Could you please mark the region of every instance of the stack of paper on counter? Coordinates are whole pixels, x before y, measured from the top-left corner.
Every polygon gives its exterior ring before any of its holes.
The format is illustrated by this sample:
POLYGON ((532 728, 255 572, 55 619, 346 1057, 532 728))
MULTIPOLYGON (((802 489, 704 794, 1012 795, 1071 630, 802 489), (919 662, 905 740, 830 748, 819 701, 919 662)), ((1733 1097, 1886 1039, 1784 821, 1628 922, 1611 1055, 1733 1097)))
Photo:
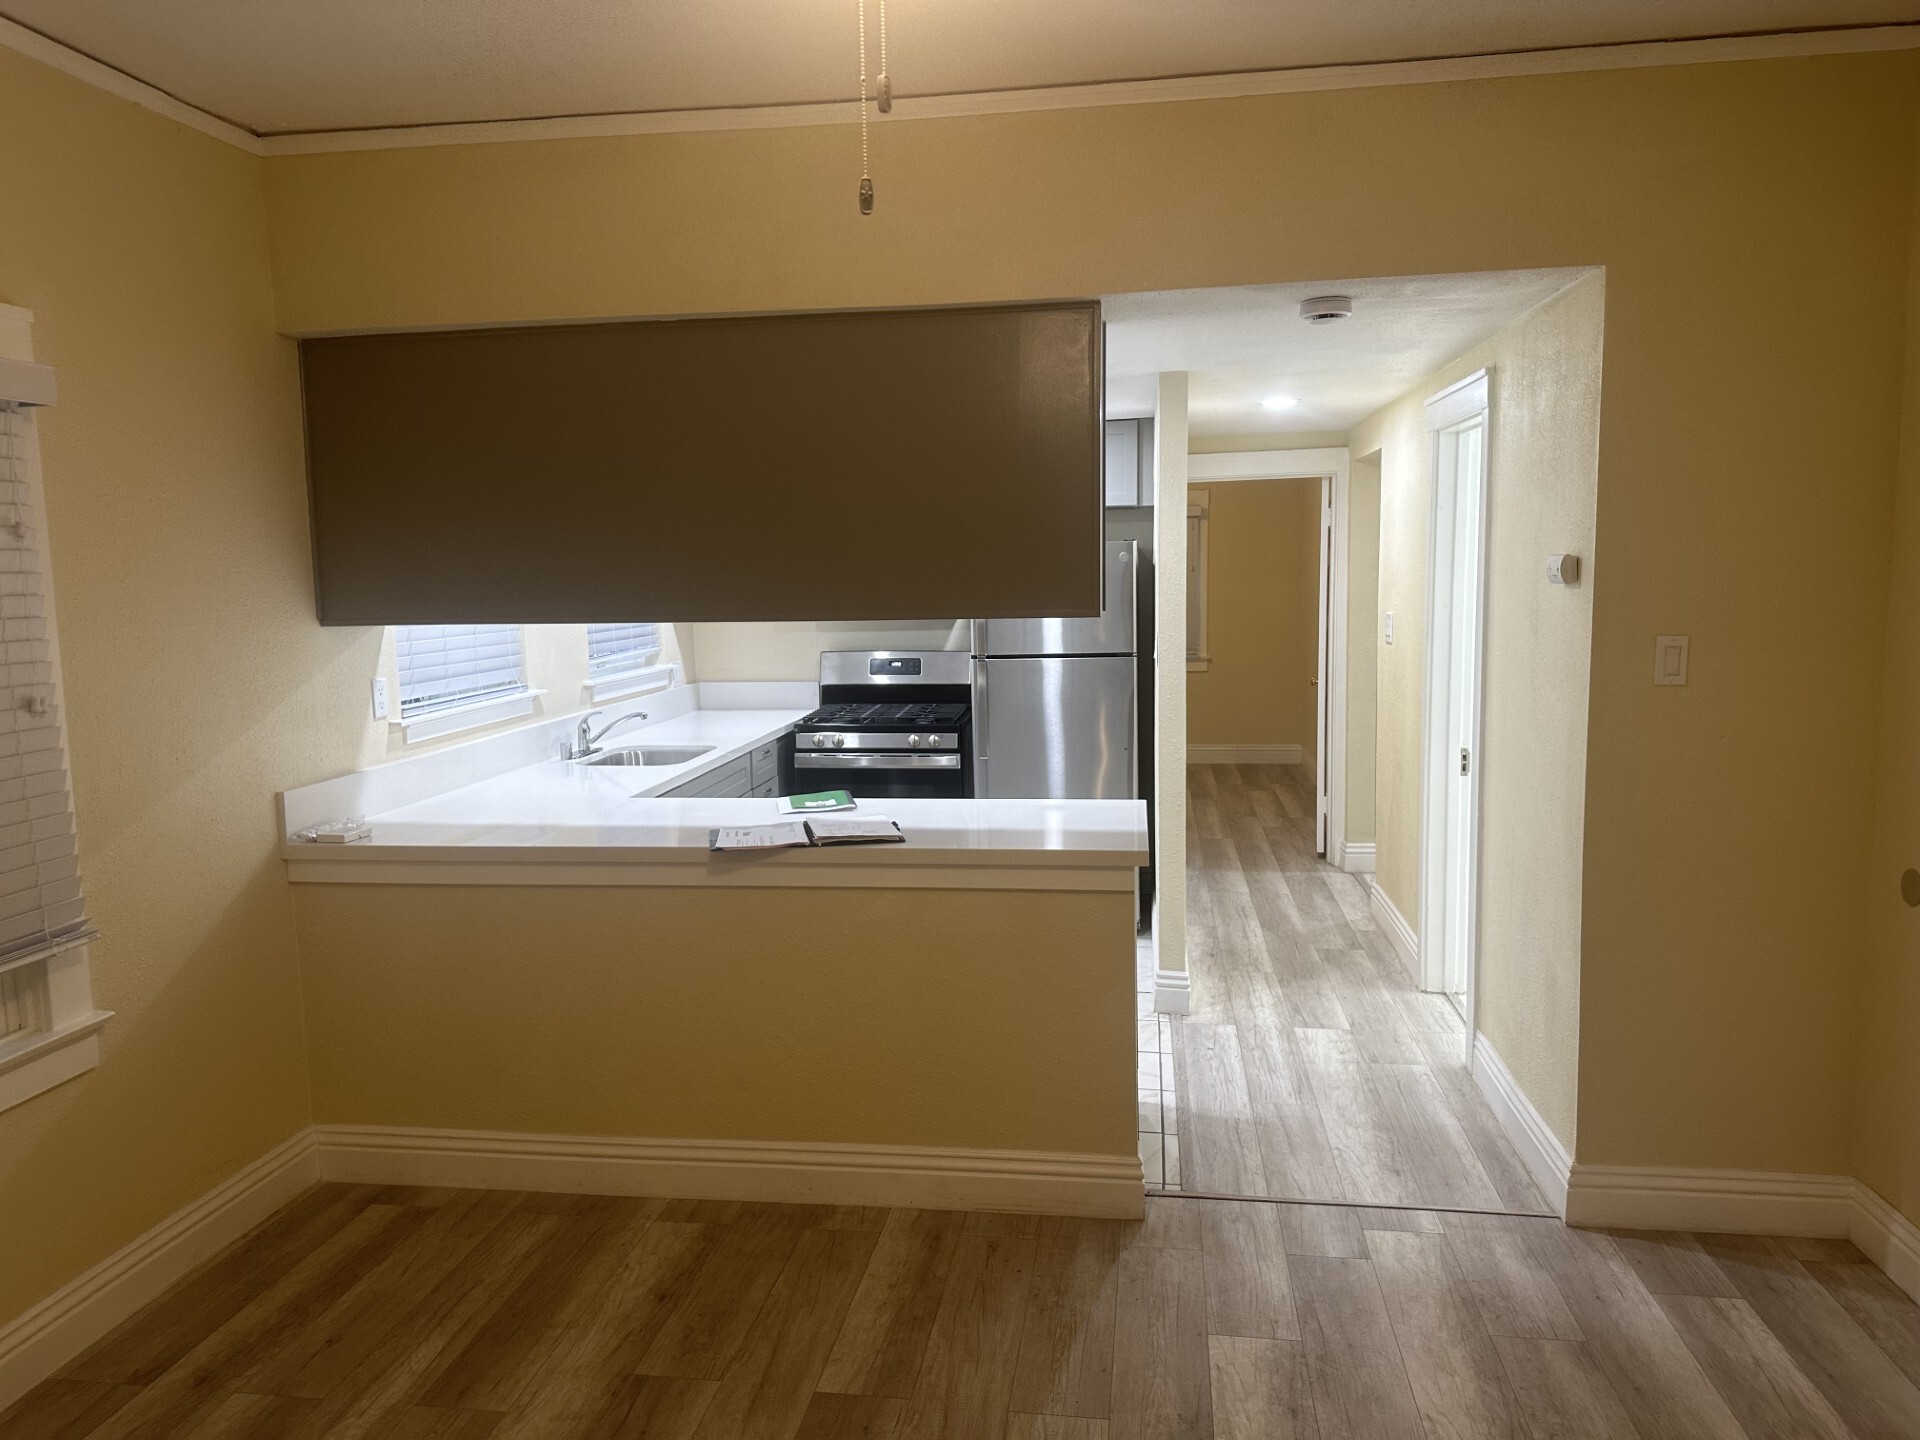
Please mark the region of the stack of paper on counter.
POLYGON ((758 825, 715 828, 710 833, 710 851, 729 851, 879 843, 903 843, 905 838, 897 823, 883 816, 833 818, 825 817, 758 825))

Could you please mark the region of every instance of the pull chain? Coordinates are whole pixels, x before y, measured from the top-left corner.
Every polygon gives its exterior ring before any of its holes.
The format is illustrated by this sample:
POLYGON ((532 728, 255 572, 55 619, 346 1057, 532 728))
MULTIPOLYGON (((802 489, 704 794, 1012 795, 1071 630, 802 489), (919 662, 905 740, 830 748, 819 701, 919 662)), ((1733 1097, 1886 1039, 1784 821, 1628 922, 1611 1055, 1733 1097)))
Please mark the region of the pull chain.
POLYGON ((865 0, 858 0, 859 50, 860 87, 859 92, 861 153, 861 177, 858 194, 860 213, 866 215, 873 213, 874 193, 870 172, 869 130, 867 104, 869 92, 868 87, 865 0))
POLYGON ((891 113, 893 102, 891 81, 888 66, 886 0, 878 0, 879 36, 879 69, 873 89, 869 90, 867 45, 866 0, 857 0, 859 39, 859 94, 861 149, 861 177, 859 191, 859 211, 865 216, 873 212, 874 192, 870 172, 870 150, 868 100, 873 97, 881 114, 891 113))

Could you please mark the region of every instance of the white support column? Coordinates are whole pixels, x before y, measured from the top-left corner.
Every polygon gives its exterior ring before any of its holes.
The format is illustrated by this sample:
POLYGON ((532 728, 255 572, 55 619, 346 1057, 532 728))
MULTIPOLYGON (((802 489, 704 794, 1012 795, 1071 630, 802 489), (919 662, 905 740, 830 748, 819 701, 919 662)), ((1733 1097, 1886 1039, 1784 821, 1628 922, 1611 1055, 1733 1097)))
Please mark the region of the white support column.
POLYGON ((1167 1013, 1187 1014, 1191 998, 1186 945, 1186 803, 1187 709, 1186 705, 1188 420, 1189 378, 1185 371, 1160 374, 1155 409, 1154 519, 1156 614, 1154 691, 1156 752, 1155 774, 1156 890, 1154 933, 1156 952, 1155 1010, 1167 1013))

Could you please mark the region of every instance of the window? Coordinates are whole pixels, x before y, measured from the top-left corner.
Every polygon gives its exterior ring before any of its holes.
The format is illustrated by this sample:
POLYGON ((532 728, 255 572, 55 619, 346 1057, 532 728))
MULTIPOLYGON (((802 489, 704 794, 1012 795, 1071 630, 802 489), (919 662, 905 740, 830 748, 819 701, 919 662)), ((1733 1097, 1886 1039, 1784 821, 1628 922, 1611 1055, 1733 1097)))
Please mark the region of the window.
POLYGON ((1191 669, 1205 669, 1209 661, 1207 638, 1207 584, 1208 500, 1206 491, 1190 491, 1187 518, 1187 660, 1191 669))
POLYGON ((489 700, 519 697, 527 691, 519 625, 479 624, 475 625, 415 625, 398 627, 396 641, 400 686, 401 715, 403 722, 460 707, 477 706, 489 700))
POLYGON ((588 630, 589 674, 595 678, 641 669, 653 663, 661 651, 660 625, 653 622, 626 622, 620 623, 589 624, 588 630))
POLYGON ((38 453, 30 411, 11 399, 0 397, 0 676, 0 1109, 19 1103, 98 1064, 98 1033, 110 1016, 93 1008, 86 944, 93 939, 80 882, 75 824, 57 685, 49 581, 39 524, 38 453))

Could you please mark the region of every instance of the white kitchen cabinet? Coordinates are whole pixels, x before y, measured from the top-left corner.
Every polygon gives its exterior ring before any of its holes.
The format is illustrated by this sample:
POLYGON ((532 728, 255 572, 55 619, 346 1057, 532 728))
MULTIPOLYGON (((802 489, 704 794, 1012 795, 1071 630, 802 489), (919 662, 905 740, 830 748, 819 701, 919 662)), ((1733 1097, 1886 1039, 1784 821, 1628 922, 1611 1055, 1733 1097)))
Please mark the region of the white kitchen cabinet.
POLYGON ((1153 420, 1147 419, 1106 420, 1104 435, 1104 475, 1105 503, 1108 507, 1151 505, 1153 500, 1153 420))

